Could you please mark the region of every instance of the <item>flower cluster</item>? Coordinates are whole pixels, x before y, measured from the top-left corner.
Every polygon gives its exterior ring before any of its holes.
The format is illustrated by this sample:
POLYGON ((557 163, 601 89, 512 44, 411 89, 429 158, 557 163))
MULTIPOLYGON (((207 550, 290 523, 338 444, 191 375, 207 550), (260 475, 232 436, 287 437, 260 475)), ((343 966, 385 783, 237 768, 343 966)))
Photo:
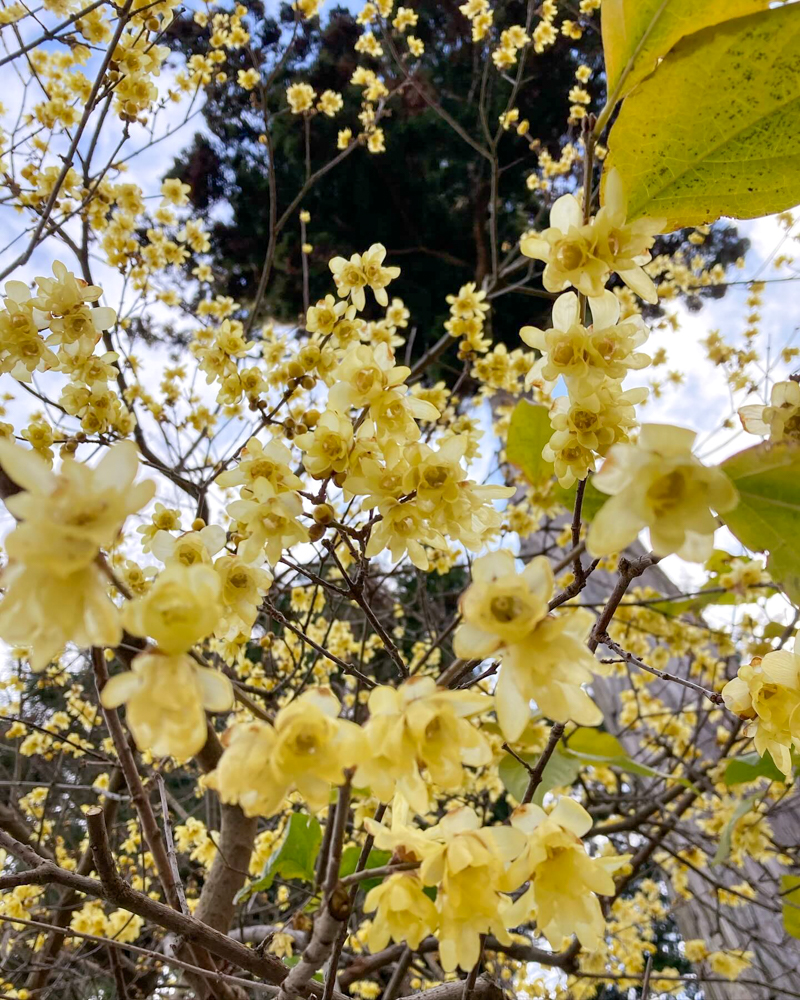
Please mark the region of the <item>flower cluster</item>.
POLYGON ((593 821, 585 809, 572 799, 561 799, 549 815, 537 806, 522 806, 512 814, 510 825, 483 827, 475 811, 468 805, 447 813, 440 822, 423 830, 409 824, 402 799, 395 799, 391 828, 369 820, 367 825, 378 846, 394 852, 396 857, 419 862, 419 870, 395 874, 369 893, 364 909, 377 911, 369 939, 372 950, 383 948, 390 939, 406 941, 408 933, 403 917, 411 923, 410 943, 428 934, 438 934, 440 959, 445 970, 471 969, 479 959, 481 935, 492 933, 501 943, 510 944, 508 930, 536 916, 537 924, 556 949, 574 932, 588 948, 597 949, 606 928, 596 894, 611 895, 616 890, 611 874, 627 862, 629 856, 590 858, 580 838, 590 830, 593 821), (437 886, 435 906, 424 892, 424 886, 437 886), (514 903, 509 895, 527 883, 528 888, 514 903))

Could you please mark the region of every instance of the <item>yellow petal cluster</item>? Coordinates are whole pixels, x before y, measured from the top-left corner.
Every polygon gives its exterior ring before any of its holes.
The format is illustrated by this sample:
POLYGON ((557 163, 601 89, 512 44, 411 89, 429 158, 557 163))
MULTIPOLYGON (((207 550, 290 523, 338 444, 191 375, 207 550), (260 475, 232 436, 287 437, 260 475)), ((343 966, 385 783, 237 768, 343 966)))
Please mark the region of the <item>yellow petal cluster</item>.
POLYGON ((158 756, 172 756, 183 759, 191 757, 202 749, 207 737, 206 710, 213 712, 226 712, 233 706, 233 690, 227 678, 216 671, 198 665, 186 654, 167 655, 154 652, 139 654, 133 661, 131 670, 115 675, 108 680, 101 693, 102 704, 107 708, 116 708, 125 703, 127 723, 139 749, 148 750, 158 756))
POLYGON ((431 804, 428 789, 420 770, 425 769, 431 781, 442 790, 454 792, 464 784, 464 765, 476 767, 491 763, 492 751, 486 737, 467 718, 491 707, 490 696, 475 692, 440 689, 431 677, 419 676, 408 680, 398 687, 378 686, 370 694, 368 703, 370 717, 363 729, 369 752, 360 763, 354 778, 356 787, 368 787, 382 801, 389 802, 397 789, 417 813, 426 814, 431 804))
POLYGON ((20 521, 5 541, 9 562, 3 573, 5 596, 0 608, 0 633, 7 641, 30 646, 32 668, 40 671, 70 640, 85 645, 116 645, 121 635, 118 611, 107 595, 108 583, 96 561, 100 550, 114 543, 126 518, 144 506, 153 496, 154 484, 148 481, 133 485, 138 471, 137 449, 126 441, 112 447, 94 469, 71 458, 65 460, 58 474, 52 472, 42 457, 11 442, 0 439, 0 465, 23 491, 6 499, 6 507, 20 521))
POLYGON ((791 747, 800 748, 800 655, 786 650, 776 650, 739 667, 736 677, 729 681, 721 691, 727 708, 750 722, 746 732, 753 737, 757 751, 762 755, 768 750, 778 768, 789 778, 793 770, 791 747))
POLYGON ((354 767, 365 755, 363 731, 355 724, 338 717, 341 703, 329 688, 310 688, 278 713, 274 725, 259 721, 237 724, 224 737, 225 750, 216 770, 208 777, 208 784, 217 791, 223 802, 239 804, 247 816, 263 815, 270 816, 279 811, 286 796, 293 789, 297 789, 310 808, 316 811, 328 804, 332 786, 343 783, 345 770, 354 767))
POLYGON ((737 490, 721 469, 706 467, 692 453, 696 432, 669 425, 647 424, 642 427, 637 445, 617 444, 611 450, 601 470, 592 481, 600 491, 611 495, 592 522, 587 541, 588 550, 596 556, 620 551, 632 542, 643 528, 649 528, 651 548, 661 557, 675 552, 684 559, 701 562, 708 559, 713 549, 713 535, 718 523, 712 511, 726 512, 738 503, 737 490))
POLYGON ((511 818, 511 827, 525 834, 527 842, 506 873, 505 883, 511 891, 527 880, 530 886, 515 902, 508 915, 511 926, 536 918, 537 925, 555 951, 565 947, 573 932, 587 949, 594 952, 599 946, 606 926, 597 895, 614 895, 615 887, 612 873, 626 863, 629 856, 590 857, 581 839, 592 828, 592 817, 579 803, 569 798, 561 798, 549 814, 535 804, 524 805, 515 810, 511 818))
POLYGON ((506 740, 517 741, 530 719, 529 702, 534 699, 542 712, 556 721, 574 720, 584 725, 596 725, 603 717, 581 685, 591 680, 599 664, 584 645, 593 620, 585 612, 575 611, 556 617, 549 614, 548 603, 553 594, 554 580, 548 559, 543 556, 531 560, 522 572, 518 573, 513 555, 505 549, 475 559, 473 566, 473 582, 461 597, 460 606, 462 618, 454 639, 454 652, 464 659, 482 658, 496 654, 502 663, 494 697, 498 720, 506 740))

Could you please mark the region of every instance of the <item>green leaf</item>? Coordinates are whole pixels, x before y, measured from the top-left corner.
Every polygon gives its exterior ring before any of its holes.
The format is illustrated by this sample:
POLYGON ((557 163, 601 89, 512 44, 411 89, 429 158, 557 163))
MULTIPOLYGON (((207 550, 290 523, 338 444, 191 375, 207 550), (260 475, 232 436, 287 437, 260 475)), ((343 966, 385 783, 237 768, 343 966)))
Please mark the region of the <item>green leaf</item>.
POLYGON ((731 786, 765 777, 772 781, 780 781, 785 783, 787 779, 775 764, 770 754, 767 750, 762 758, 756 751, 732 759, 728 764, 725 771, 724 780, 726 785, 731 786))
POLYGON ((584 764, 615 767, 628 773, 674 781, 700 794, 698 789, 687 779, 669 774, 637 762, 627 755, 623 746, 617 738, 611 734, 589 727, 579 727, 568 738, 565 754, 584 764))
POLYGON ((509 427, 506 446, 506 456, 508 461, 520 468, 530 483, 537 485, 552 478, 554 472, 553 465, 542 458, 542 449, 552 435, 548 408, 542 405, 534 404, 522 399, 513 411, 509 427))
MULTIPOLYGON (((778 622, 770 622, 764 629, 762 637, 766 640, 781 638, 786 630, 786 626, 778 622)), ((790 639, 796 630, 793 629, 790 633, 790 639)))
POLYGON ((557 747, 545 767, 542 775, 542 779, 532 799, 533 803, 541 806, 546 793, 556 787, 569 786, 576 780, 581 769, 581 762, 570 755, 563 752, 557 747))
POLYGON ((720 466, 737 488, 740 499, 736 508, 722 516, 723 521, 742 544, 751 550, 769 552, 767 567, 773 579, 782 585, 795 603, 800 603, 800 445, 763 443, 732 456, 720 466))
POLYGON ((600 757, 616 757, 625 755, 624 747, 614 735, 592 727, 578 727, 568 738, 567 743, 568 749, 574 753, 589 754, 600 757))
MULTIPOLYGON (((499 776, 505 788, 519 803, 523 799, 528 783, 529 775, 527 770, 514 758, 508 754, 503 757, 498 767, 499 776)), ((530 766, 534 766, 538 758, 538 754, 519 754, 530 766)))
POLYGON ((788 934, 795 938, 800 938, 800 876, 781 875, 781 890, 783 925, 788 934))
MULTIPOLYGON (((544 768, 541 781, 532 799, 535 804, 541 805, 546 792, 555 787, 571 785, 579 774, 581 766, 581 761, 563 754, 557 747, 544 768)), ((529 782, 529 771, 512 756, 506 755, 498 767, 500 777, 507 790, 519 803, 524 796, 529 782)), ((532 768, 539 761, 540 754, 519 754, 532 768)))
POLYGON ((731 850, 731 842, 733 832, 737 824, 752 808, 760 796, 755 794, 742 801, 734 812, 730 819, 723 829, 718 847, 711 864, 714 865, 722 863, 729 857, 731 850))
POLYGON ((667 219, 664 231, 711 222, 724 215, 742 219, 762 216, 794 207, 800 200, 800 157, 796 149, 800 127, 800 5, 792 4, 712 26, 681 40, 648 78, 626 99, 610 134, 604 177, 614 168, 619 169, 628 198, 629 218, 667 219))
POLYGON ((702 588, 716 592, 705 594, 700 593, 688 598, 668 598, 650 605, 653 609, 669 615, 676 616, 690 612, 697 611, 709 605, 732 605, 736 603, 736 596, 731 592, 719 593, 719 579, 712 579, 702 588))
MULTIPOLYGON (((359 846, 355 845, 345 849, 342 854, 339 873, 340 878, 351 874, 355 871, 361 851, 359 846)), ((367 869, 376 868, 388 864, 392 856, 391 851, 372 849, 368 855, 365 867, 367 869)), ((381 882, 382 877, 370 879, 365 879, 359 882, 359 887, 366 892, 381 882)))
POLYGON ((315 863, 320 847, 322 836, 320 824, 316 817, 296 812, 291 815, 287 829, 283 839, 266 863, 262 876, 242 888, 237 895, 236 902, 249 898, 252 894, 269 890, 276 877, 313 882, 315 875, 315 863))
MULTIPOLYGON (((603 505, 609 499, 607 495, 600 492, 593 484, 590 477, 587 483, 584 493, 581 510, 582 520, 587 522, 592 520, 603 505)), ((552 492, 556 499, 570 511, 574 510, 575 499, 577 488, 577 483, 567 489, 557 485, 552 492)))
POLYGON ((659 59, 665 56, 682 37, 727 20, 765 9, 770 0, 637 0, 604 0, 602 8, 602 32, 608 91, 614 102, 621 99, 654 70, 659 59))

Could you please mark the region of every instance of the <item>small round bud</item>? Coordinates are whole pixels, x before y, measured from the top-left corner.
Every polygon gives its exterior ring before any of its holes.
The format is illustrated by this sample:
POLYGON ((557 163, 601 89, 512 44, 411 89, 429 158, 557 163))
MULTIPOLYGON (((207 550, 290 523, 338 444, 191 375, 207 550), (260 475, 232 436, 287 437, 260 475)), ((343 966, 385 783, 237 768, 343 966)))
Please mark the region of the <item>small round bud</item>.
POLYGON ((326 532, 326 528, 322 525, 316 523, 311 525, 308 531, 309 539, 312 543, 320 540, 326 532))
POLYGON ((301 378, 304 374, 304 368, 298 361, 294 360, 287 363, 287 374, 289 378, 301 378))
POLYGON ((193 520, 191 527, 193 531, 199 531, 206 527, 206 521, 202 518, 198 517, 193 520))
POLYGON ((318 410, 314 409, 309 409, 303 414, 302 421, 309 428, 313 428, 318 422, 320 418, 320 414, 318 410))
POLYGON ((303 388, 307 390, 313 389, 316 383, 316 380, 313 376, 307 375, 302 378, 300 383, 303 388))
POLYGON ((328 525, 335 519, 335 512, 331 505, 326 503, 324 503, 315 507, 313 513, 314 520, 317 524, 328 525))

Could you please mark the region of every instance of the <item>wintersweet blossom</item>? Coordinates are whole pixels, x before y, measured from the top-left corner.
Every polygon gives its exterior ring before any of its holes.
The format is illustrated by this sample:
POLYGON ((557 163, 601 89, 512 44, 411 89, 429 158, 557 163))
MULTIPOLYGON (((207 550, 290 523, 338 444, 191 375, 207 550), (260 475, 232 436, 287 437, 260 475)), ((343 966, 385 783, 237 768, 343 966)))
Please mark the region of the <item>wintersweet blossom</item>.
POLYGON ((794 380, 776 383, 772 387, 769 405, 752 404, 741 407, 738 412, 745 430, 749 433, 768 437, 770 442, 775 443, 785 441, 800 443, 800 383, 794 380))
POLYGON ((605 924, 597 895, 613 895, 616 889, 612 873, 624 865, 631 856, 590 857, 581 839, 592 827, 592 817, 579 803, 563 796, 550 813, 533 804, 518 807, 511 816, 511 826, 526 835, 527 843, 506 871, 503 884, 511 891, 528 880, 530 886, 513 904, 508 914, 510 925, 522 924, 535 917, 537 925, 555 950, 563 948, 574 933, 584 947, 592 951, 601 945, 605 924))
POLYGON ((572 286, 588 297, 600 297, 610 273, 614 271, 635 292, 648 302, 655 303, 658 297, 654 284, 641 267, 650 260, 649 248, 653 245, 655 235, 664 229, 664 220, 643 219, 627 224, 627 201, 619 172, 611 171, 605 186, 606 203, 593 221, 585 221, 582 206, 574 195, 565 194, 556 201, 550 213, 550 227, 539 234, 528 234, 521 239, 520 248, 523 255, 546 262, 542 281, 547 291, 558 292, 572 286))
POLYGON ((331 787, 344 781, 344 771, 355 766, 364 757, 365 747, 362 729, 352 722, 339 718, 340 702, 329 688, 321 687, 307 690, 278 713, 273 727, 266 723, 257 722, 238 724, 224 738, 226 749, 216 769, 208 778, 209 786, 217 790, 223 802, 239 804, 247 815, 274 815, 291 789, 296 788, 311 809, 317 812, 329 803, 331 787))
POLYGON ((588 613, 576 609, 556 618, 548 613, 548 603, 555 589, 552 571, 546 557, 537 557, 520 573, 516 573, 514 556, 505 549, 474 560, 473 582, 460 599, 462 619, 454 639, 455 654, 469 660, 497 654, 502 663, 495 691, 495 709, 505 739, 517 741, 530 719, 530 701, 534 699, 544 714, 556 721, 564 722, 571 719, 583 725, 597 725, 603 715, 582 687, 601 666, 584 645, 593 621, 588 613))
POLYGON ((457 656, 467 659, 483 658, 506 646, 522 641, 548 613, 548 602, 553 593, 554 581, 549 561, 543 556, 533 558, 521 572, 517 572, 515 558, 509 550, 502 549, 474 560, 472 567, 472 583, 460 598, 460 609, 463 619, 456 632, 454 640, 454 651, 457 656))
POLYGON ((401 803, 395 803, 391 830, 369 819, 366 824, 379 848, 401 851, 403 857, 420 861, 419 875, 424 885, 437 886, 436 907, 439 914, 439 956, 444 970, 448 972, 460 967, 465 970, 471 969, 479 959, 481 934, 492 933, 503 943, 509 943, 507 914, 511 900, 499 891, 507 864, 517 857, 525 845, 525 833, 510 826, 483 826, 474 810, 468 805, 449 812, 435 825, 421 832, 405 822, 401 803))
POLYGON ((107 709, 126 704, 126 721, 140 750, 148 750, 159 756, 191 757, 202 749, 207 737, 206 711, 225 712, 233 707, 233 691, 229 680, 221 673, 198 665, 186 654, 167 655, 157 652, 141 653, 133 660, 131 670, 110 677, 101 693, 101 702, 107 709))
POLYGON ((146 504, 155 492, 154 482, 147 480, 134 485, 139 466, 136 447, 130 442, 121 442, 109 450, 95 468, 70 458, 64 461, 58 474, 51 471, 41 456, 6 440, 0 440, 0 464, 22 491, 6 499, 6 507, 21 522, 6 541, 9 557, 31 565, 46 567, 58 574, 66 574, 93 561, 100 548, 108 548, 115 540, 126 518, 146 504))
POLYGON ((739 667, 737 675, 724 686, 722 694, 727 708, 750 722, 745 733, 753 738, 758 753, 762 755, 768 751, 781 771, 790 779, 793 769, 791 748, 800 749, 800 655, 786 650, 776 650, 739 667))
POLYGON ((302 500, 296 492, 277 492, 267 479, 259 479, 252 486, 253 499, 240 499, 228 505, 227 512, 237 522, 240 532, 244 537, 237 548, 238 555, 247 563, 261 564, 265 554, 272 567, 278 563, 284 550, 294 544, 308 540, 308 531, 298 518, 302 511, 302 500))
POLYGON ((642 528, 649 527, 651 547, 660 557, 675 553, 690 561, 704 561, 711 555, 717 522, 711 509, 724 513, 737 505, 738 495, 734 485, 720 469, 705 467, 692 453, 696 432, 671 425, 647 424, 642 426, 637 445, 619 444, 613 446, 602 468, 592 480, 599 491, 612 495, 592 521, 587 540, 588 550, 595 556, 621 551, 635 539, 642 528))
POLYGON ((587 394, 606 378, 621 379, 631 370, 639 370, 650 364, 651 358, 636 350, 647 340, 648 332, 639 316, 634 316, 619 324, 621 308, 619 298, 607 290, 602 296, 588 300, 594 324, 588 329, 580 323, 580 303, 574 292, 561 295, 553 305, 552 316, 553 327, 546 331, 528 325, 520 330, 520 337, 529 346, 541 352, 542 356, 526 376, 526 387, 542 383, 550 392, 559 377, 563 377, 569 387, 580 394, 587 394))
POLYGON ((491 708, 491 698, 479 692, 460 691, 438 688, 432 677, 419 676, 410 679, 397 688, 381 685, 372 690, 368 702, 370 717, 363 731, 370 750, 359 766, 354 778, 355 786, 369 787, 383 802, 389 802, 397 789, 417 813, 424 814, 430 807, 430 795, 419 769, 425 768, 430 779, 442 790, 457 791, 464 781, 463 765, 478 767, 490 763, 492 756, 490 744, 477 727, 466 720, 470 717, 491 708))
POLYGON ((586 643, 594 623, 594 617, 586 610, 576 609, 557 616, 549 615, 521 642, 510 646, 502 653, 502 662, 495 691, 495 705, 499 724, 506 739, 514 741, 520 737, 530 719, 529 703, 533 700, 544 715, 557 722, 573 721, 583 726, 595 726, 602 722, 603 714, 582 685, 591 683, 594 674, 602 674, 604 669, 597 659, 587 650, 586 643))
POLYGON ((153 638, 161 650, 173 655, 186 652, 195 644, 212 633, 217 624, 222 610, 220 602, 221 584, 218 574, 209 566, 198 562, 189 566, 176 562, 170 564, 159 574, 146 594, 126 603, 123 612, 123 623, 131 634, 153 638))
POLYGON ((109 583, 102 570, 94 563, 70 573, 57 574, 49 568, 28 567, 12 559, 3 570, 0 579, 5 591, 0 607, 0 633, 6 642, 29 648, 29 663, 35 672, 43 671, 69 641, 85 648, 91 646, 116 646, 122 638, 119 610, 108 595, 109 583))
MULTIPOLYGON (((353 304, 359 311, 365 309, 366 299, 364 290, 367 286, 371 288, 378 303, 383 306, 388 306, 388 296, 386 288, 390 282, 400 274, 400 268, 395 266, 388 267, 383 265, 387 250, 382 244, 373 244, 364 254, 352 254, 349 260, 342 257, 335 257, 328 263, 340 298, 350 297, 353 304)), ((381 130, 375 130, 375 134, 382 134, 381 130)))
POLYGON ((412 950, 417 948, 422 939, 436 932, 439 918, 435 904, 425 892, 423 882, 415 871, 393 874, 370 890, 364 901, 364 911, 368 913, 377 911, 368 931, 367 942, 371 952, 376 953, 386 947, 390 940, 406 943, 412 950))
POLYGON ((84 645, 116 645, 122 636, 118 610, 108 595, 109 581, 96 561, 101 548, 108 548, 116 539, 126 518, 146 504, 154 493, 154 483, 147 481, 133 485, 139 467, 135 445, 123 442, 110 449, 96 467, 89 467, 70 458, 64 461, 58 474, 53 472, 41 456, 6 440, 0 440, 0 465, 22 491, 6 499, 6 507, 20 521, 5 540, 9 562, 1 574, 5 593, 0 609, 0 632, 7 641, 29 646, 32 669, 42 670, 69 640, 84 645))

